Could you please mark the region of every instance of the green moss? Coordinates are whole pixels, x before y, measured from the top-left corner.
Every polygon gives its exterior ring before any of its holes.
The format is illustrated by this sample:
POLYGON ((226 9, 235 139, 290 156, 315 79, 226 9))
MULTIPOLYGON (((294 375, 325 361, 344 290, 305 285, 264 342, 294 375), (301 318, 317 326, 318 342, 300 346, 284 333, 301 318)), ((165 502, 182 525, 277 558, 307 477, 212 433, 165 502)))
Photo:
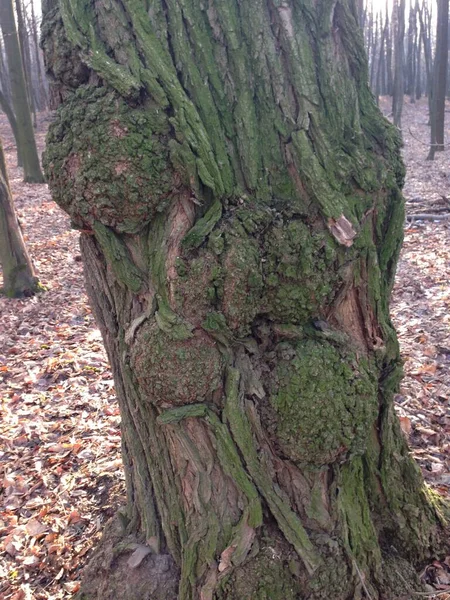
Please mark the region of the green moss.
POLYGON ((271 397, 271 403, 277 414, 277 435, 284 453, 292 459, 300 463, 317 466, 334 462, 353 454, 360 454, 365 451, 368 432, 376 417, 378 408, 377 395, 377 385, 375 377, 365 360, 357 360, 355 356, 342 348, 337 349, 327 341, 304 340, 292 347, 292 360, 281 359, 275 369, 274 378, 277 388, 271 397))
POLYGON ((130 110, 128 105, 114 92, 82 85, 58 110, 55 119, 50 128, 44 162, 48 182, 54 198, 76 223, 86 226, 96 220, 121 232, 133 233, 143 228, 157 213, 166 207, 175 184, 174 174, 168 166, 169 160, 168 138, 169 124, 163 111, 151 107, 130 110))
POLYGON ((214 600, 297 600, 300 596, 300 585, 291 572, 287 563, 277 556, 272 547, 265 547, 258 555, 233 571, 232 575, 224 581, 214 596, 214 600))
POLYGON ((272 318, 282 321, 290 321, 294 323, 302 323, 321 313, 333 298, 340 278, 337 269, 338 248, 327 232, 312 233, 309 227, 301 221, 293 220, 283 226, 278 226, 268 229, 265 238, 267 253, 263 268, 267 289, 265 295, 267 310, 272 318))
POLYGON ((179 259, 182 264, 182 275, 178 267, 178 276, 171 284, 176 302, 176 310, 196 326, 201 325, 208 313, 215 309, 218 303, 218 289, 221 285, 221 275, 222 271, 216 256, 209 249, 201 248, 196 257, 189 260, 179 259))
POLYGON ((174 406, 211 400, 212 395, 221 385, 221 380, 223 369, 223 359, 213 340, 204 332, 200 330, 195 330, 188 339, 175 339, 169 334, 161 330, 157 323, 147 321, 139 329, 131 350, 130 363, 134 369, 144 397, 152 404, 157 405, 174 406))
POLYGON ((260 299, 263 286, 263 280, 261 272, 261 262, 258 245, 255 240, 245 236, 228 234, 226 234, 227 250, 222 256, 223 272, 223 284, 222 311, 227 320, 228 327, 234 332, 241 336, 249 334, 249 326, 260 309, 260 299))
POLYGON ((187 233, 182 242, 183 248, 186 250, 190 250, 200 246, 222 216, 222 204, 216 200, 206 213, 205 216, 198 220, 189 232, 187 233))
POLYGON ((355 457, 351 462, 340 469, 338 504, 341 515, 344 540, 347 550, 360 569, 369 567, 373 570, 379 570, 381 563, 381 555, 378 540, 378 536, 372 521, 365 484, 362 457, 355 457))
POLYGON ((110 229, 99 222, 95 220, 93 227, 97 239, 107 260, 114 272, 119 282, 133 292, 138 293, 143 286, 145 279, 145 275, 136 266, 131 259, 130 254, 122 240, 110 229))

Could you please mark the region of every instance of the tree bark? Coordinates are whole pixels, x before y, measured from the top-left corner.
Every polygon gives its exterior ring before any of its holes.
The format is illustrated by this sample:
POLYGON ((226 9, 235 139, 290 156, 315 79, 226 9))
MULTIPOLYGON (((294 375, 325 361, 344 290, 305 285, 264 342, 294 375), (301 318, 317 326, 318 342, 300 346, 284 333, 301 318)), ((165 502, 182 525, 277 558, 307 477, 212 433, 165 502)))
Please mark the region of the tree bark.
POLYGON ((34 135, 30 111, 27 100, 27 94, 18 38, 14 15, 12 0, 1 0, 0 5, 0 22, 8 63, 13 106, 16 118, 19 136, 20 153, 23 161, 25 182, 34 183, 44 182, 40 166, 34 135))
POLYGON ((393 16, 394 58, 393 104, 392 105, 393 120, 394 124, 401 130, 401 122, 404 98, 404 46, 405 24, 405 0, 394 0, 393 16))
POLYGON ((430 116, 431 134, 430 148, 427 160, 433 160, 436 151, 444 151, 444 134, 445 112, 446 84, 448 65, 448 31, 449 9, 449 0, 439 0, 438 4, 437 25, 436 46, 433 70, 431 108, 430 116))
POLYGON ((397 340, 389 316, 389 297, 403 231, 404 209, 400 190, 404 175, 398 134, 378 110, 368 86, 368 71, 355 3, 342 0, 333 5, 321 0, 313 6, 295 2, 216 0, 204 3, 174 0, 152 2, 149 12, 136 0, 84 2, 63 0, 60 5, 46 2, 42 43, 55 99, 63 100, 49 132, 44 165, 53 195, 81 231, 81 247, 88 293, 108 351, 121 412, 128 505, 110 526, 85 576, 79 598, 212 600, 315 599, 400 598, 417 589, 412 568, 436 553, 447 539, 437 503, 431 501, 402 435, 392 404, 402 372, 397 340))
POLYGON ((34 98, 34 92, 32 83, 31 60, 31 55, 28 36, 26 28, 24 10, 21 0, 15 0, 15 5, 17 20, 17 30, 18 36, 24 76, 28 102, 33 121, 33 126, 36 127, 36 110, 34 98))
POLYGON ((37 82, 38 86, 40 110, 46 110, 48 106, 47 90, 41 62, 41 53, 39 45, 38 26, 37 20, 34 9, 34 4, 32 1, 31 6, 31 29, 33 38, 33 42, 37 75, 37 82))
POLYGON ((3 279, 3 286, 0 292, 10 297, 33 296, 41 287, 25 245, 17 218, 15 213, 7 175, 5 159, 2 144, 0 139, 0 263, 2 267, 3 279))
POLYGON ((0 34, 0 87, 9 104, 11 101, 10 85, 9 83, 7 66, 4 53, 2 36, 0 34))
POLYGON ((7 117, 14 136, 16 142, 17 162, 18 166, 21 167, 23 166, 23 162, 21 157, 19 143, 19 135, 18 128, 15 116, 13 111, 7 100, 6 96, 0 90, 0 107, 7 117))

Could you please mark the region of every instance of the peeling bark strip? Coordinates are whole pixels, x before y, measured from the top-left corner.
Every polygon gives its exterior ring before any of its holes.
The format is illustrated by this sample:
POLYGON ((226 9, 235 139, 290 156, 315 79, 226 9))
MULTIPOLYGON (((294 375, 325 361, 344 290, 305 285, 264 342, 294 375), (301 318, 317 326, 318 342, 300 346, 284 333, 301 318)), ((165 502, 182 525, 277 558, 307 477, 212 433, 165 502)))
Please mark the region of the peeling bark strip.
POLYGON ((393 410, 393 397, 402 374, 398 346, 389 316, 389 297, 403 231, 402 168, 397 132, 379 114, 367 85, 367 67, 352 0, 303 4, 293 0, 164 0, 47 0, 42 41, 54 97, 60 104, 49 134, 45 162, 52 194, 82 231, 81 244, 88 292, 112 364, 123 423, 123 453, 129 503, 121 517, 110 525, 85 577, 80 598, 143 600, 276 600, 382 598, 411 597, 415 581, 410 567, 439 549, 444 529, 408 451, 393 410))

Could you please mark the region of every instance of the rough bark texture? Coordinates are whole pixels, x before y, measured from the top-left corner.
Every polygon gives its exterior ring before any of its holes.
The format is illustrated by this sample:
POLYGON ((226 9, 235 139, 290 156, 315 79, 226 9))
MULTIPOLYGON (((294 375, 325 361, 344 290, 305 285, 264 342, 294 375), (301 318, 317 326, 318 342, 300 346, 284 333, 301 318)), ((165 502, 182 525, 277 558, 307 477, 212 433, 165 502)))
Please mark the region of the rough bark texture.
POLYGON ((15 20, 12 0, 1 0, 0 5, 0 22, 8 63, 8 70, 10 78, 12 102, 17 123, 20 151, 24 169, 24 181, 31 183, 39 183, 44 181, 40 166, 31 119, 30 109, 27 100, 27 93, 15 20))
POLYGON ((393 397, 402 373, 397 341, 388 315, 389 297, 403 231, 402 167, 397 132, 382 117, 368 88, 367 66, 354 5, 346 0, 309 2, 264 0, 174 0, 143 2, 139 0, 66 0, 45 6, 43 44, 54 100, 61 103, 49 134, 45 162, 52 193, 80 230, 87 287, 112 365, 123 422, 123 452, 129 504, 111 525, 86 575, 80 598, 247 600, 402 598, 416 586, 411 567, 438 552, 444 524, 438 503, 431 499, 409 454, 393 410, 393 397))
POLYGON ((3 280, 3 286, 0 292, 10 297, 32 296, 41 288, 25 245, 17 218, 15 213, 8 180, 2 143, 0 139, 0 264, 2 268, 3 280))

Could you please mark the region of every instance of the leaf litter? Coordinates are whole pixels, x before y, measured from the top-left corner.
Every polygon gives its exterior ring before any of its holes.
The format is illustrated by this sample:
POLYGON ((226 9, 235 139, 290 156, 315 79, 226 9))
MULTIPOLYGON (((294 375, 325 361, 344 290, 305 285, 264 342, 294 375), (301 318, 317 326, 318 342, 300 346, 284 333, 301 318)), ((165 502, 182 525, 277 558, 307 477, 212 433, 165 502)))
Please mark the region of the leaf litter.
MULTIPOLYGON (((15 144, 4 115, 0 115, 0 127, 16 209, 31 254, 46 292, 27 300, 0 299, 0 598, 6 600, 67 600, 79 589, 80 571, 99 538, 104 524, 124 500, 125 489, 120 456, 120 417, 114 393, 113 381, 101 339, 84 291, 77 232, 71 229, 68 217, 52 202, 46 185, 23 184, 21 170, 16 167, 15 144)), ((422 142, 429 137, 426 99, 414 105, 404 104, 404 156, 407 166, 406 193, 408 221, 393 295, 392 314, 400 339, 405 376, 395 402, 403 430, 428 485, 444 496, 450 495, 450 284, 450 220, 450 169, 447 153, 437 153, 435 162, 426 161, 427 149, 422 142), (420 215, 437 215, 441 220, 420 219, 420 215)), ((430 592, 450 599, 450 558, 429 564, 421 575, 430 592)), ((37 134, 38 144, 42 151, 49 116, 40 115, 37 134)), ((385 114, 389 114, 389 99, 382 98, 380 105, 385 114)), ((141 561, 143 550, 138 548, 129 560, 141 561)))

